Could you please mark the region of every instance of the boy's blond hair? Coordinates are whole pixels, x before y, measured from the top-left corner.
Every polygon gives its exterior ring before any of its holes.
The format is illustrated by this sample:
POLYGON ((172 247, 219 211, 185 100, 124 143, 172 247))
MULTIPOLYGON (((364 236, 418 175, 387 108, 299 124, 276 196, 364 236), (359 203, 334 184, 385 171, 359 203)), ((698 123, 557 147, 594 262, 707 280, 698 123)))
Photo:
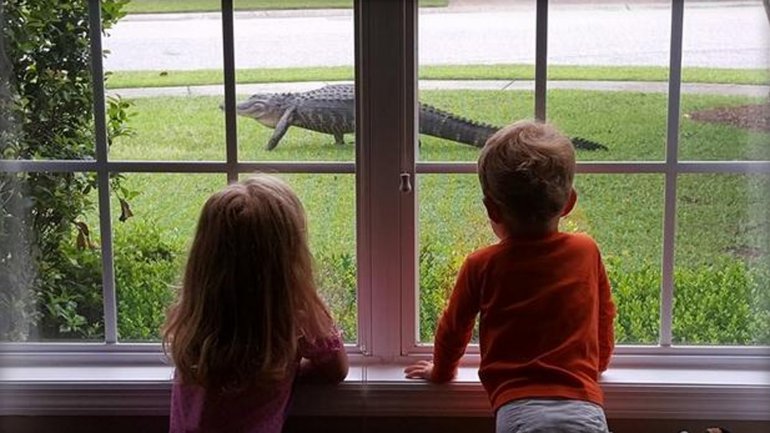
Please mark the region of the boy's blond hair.
POLYGON ((514 222, 531 226, 546 224, 555 217, 559 217, 569 199, 575 172, 575 153, 572 141, 551 125, 529 121, 520 121, 501 129, 489 138, 481 152, 478 163, 478 171, 481 185, 485 198, 492 201, 500 207, 506 225, 514 222))

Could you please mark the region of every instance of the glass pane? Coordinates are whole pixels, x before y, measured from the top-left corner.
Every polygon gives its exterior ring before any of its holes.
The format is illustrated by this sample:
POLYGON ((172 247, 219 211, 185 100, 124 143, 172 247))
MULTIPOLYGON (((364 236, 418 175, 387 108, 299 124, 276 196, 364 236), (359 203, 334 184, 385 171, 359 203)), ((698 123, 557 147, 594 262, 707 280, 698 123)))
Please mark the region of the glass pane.
POLYGON ((102 265, 98 235, 99 229, 98 221, 91 221, 85 216, 96 213, 95 175, 83 173, 28 173, 14 174, 2 173, 0 177, 0 290, 0 341, 94 341, 103 339, 102 265))
POLYGON ((419 21, 419 100, 423 105, 420 110, 420 145, 418 159, 424 161, 476 161, 479 149, 496 129, 516 119, 532 117, 534 108, 535 2, 499 2, 492 7, 471 2, 450 3, 446 9, 430 7, 433 3, 422 0, 419 21))
POLYGON ((346 343, 355 343, 357 339, 357 285, 355 203, 355 176, 351 174, 281 174, 280 177, 287 181, 303 203, 307 215, 310 247, 315 261, 315 273, 320 294, 330 308, 333 317, 343 333, 343 338, 346 343))
MULTIPOLYGON (((110 160, 225 160, 224 113, 219 107, 223 100, 223 85, 222 24, 220 14, 188 14, 172 20, 166 15, 130 16, 121 20, 108 34, 103 46, 110 51, 104 62, 105 71, 112 73, 107 80, 108 94, 119 97, 130 105, 125 108, 128 118, 126 124, 130 132, 116 137, 110 149, 110 160)), ((144 11, 149 5, 145 2, 130 2, 133 11, 144 11)))
MULTIPOLYGON (((482 202, 482 196, 478 181, 478 176, 474 174, 422 174, 418 176, 419 217, 419 307, 418 342, 432 343, 436 327, 452 291, 460 267, 466 256, 475 250, 497 241, 491 229, 482 202)), ((478 343, 478 332, 476 328, 473 338, 474 343, 478 343)))
MULTIPOLYGON (((616 341, 620 344, 656 344, 658 340, 659 318, 660 261, 662 236, 662 175, 577 175, 575 186, 579 196, 577 206, 560 224, 563 231, 589 233, 599 243, 609 276, 618 310, 616 322, 616 341)), ((461 263, 470 252, 495 241, 481 202, 481 194, 476 175, 420 175, 420 185, 420 342, 431 342, 437 321, 446 304, 461 263)))
MULTIPOLYGON (((227 183, 224 175, 158 174, 126 174, 123 183, 130 196, 136 195, 127 201, 132 216, 124 221, 119 220, 126 213, 118 200, 113 201, 116 283, 117 288, 119 333, 122 341, 157 341, 168 303, 173 299, 173 287, 179 284, 189 248, 202 206, 211 194, 221 189, 227 183)), ((357 338, 354 200, 354 177, 346 175, 281 174, 297 194, 305 207, 309 224, 310 246, 314 256, 319 289, 342 330, 346 342, 353 343, 357 338)))
MULTIPOLYGON (((317 8, 333 6, 332 10, 309 10, 271 14, 238 14, 235 19, 235 53, 238 113, 238 137, 239 159, 253 161, 291 160, 300 161, 354 161, 354 93, 353 89, 354 27, 351 0, 319 1, 317 8), (285 113, 285 123, 277 124, 285 113)), ((253 2, 238 0, 233 2, 236 8, 245 8, 253 2)))
POLYGON ((665 151, 667 99, 671 12, 670 3, 647 4, 614 0, 578 5, 568 0, 555 0, 549 3, 548 34, 548 89, 547 118, 573 138, 582 138, 607 147, 603 150, 583 150, 578 152, 579 160, 663 160, 665 151))
POLYGON ((564 133, 571 137, 577 149, 577 160, 614 161, 658 160, 663 158, 666 133, 666 115, 667 95, 662 93, 624 92, 616 91, 550 90, 548 94, 548 120, 553 123, 564 133), (606 149, 580 149, 586 146, 596 146, 579 140, 584 139, 608 148, 606 149))
POLYGON ((67 3, 52 14, 47 4, 29 4, 22 2, 3 2, 2 12, 3 30, 0 34, 0 159, 90 159, 95 155, 93 125, 93 98, 87 1, 67 3))
POLYGON ((737 345, 770 345, 770 256, 770 174, 741 175, 731 174, 689 174, 679 176, 677 212, 678 223, 677 230, 673 330, 673 341, 679 344, 737 345))
POLYGON ((211 194, 221 189, 227 182, 223 174, 144 174, 132 173, 122 175, 121 184, 124 189, 119 194, 113 193, 112 207, 115 278, 118 309, 118 336, 121 341, 160 341, 160 330, 165 320, 166 309, 175 297, 175 288, 179 285, 202 206, 211 194))
POLYGON ((660 303, 664 176, 655 174, 591 175, 580 174, 576 176, 575 187, 578 193, 578 204, 564 224, 565 228, 589 233, 599 244, 610 281, 617 312, 615 323, 615 339, 617 344, 657 344, 659 340, 659 307, 660 303))
MULTIPOLYGON (((465 161, 474 162, 478 159, 479 151, 488 137, 501 126, 510 123, 510 119, 530 118, 534 101, 532 92, 525 91, 479 90, 425 90, 420 92, 420 99, 422 103, 452 114, 446 121, 446 115, 440 114, 434 115, 435 111, 423 106, 420 129, 428 128, 432 130, 435 126, 451 135, 459 128, 470 133, 459 139, 478 139, 478 146, 460 143, 451 139, 438 138, 426 133, 420 135, 419 157, 420 161, 465 161), (497 126, 491 128, 486 126, 470 125, 463 119, 470 119, 475 122, 482 122, 497 126)), ((422 86, 427 86, 424 80, 422 86)))
MULTIPOLYGON (((321 296, 329 307, 333 317, 343 333, 343 338, 346 343, 355 343, 357 339, 357 273, 355 235, 356 231, 355 218, 355 177, 351 174, 274 174, 287 182, 302 202, 307 216, 310 248, 315 262, 315 275, 321 296)), ((244 173, 241 178, 248 177, 244 173)))
POLYGON ((770 160, 770 105, 768 101, 768 48, 770 44, 770 23, 762 2, 754 0, 734 5, 717 2, 696 5, 685 2, 685 13, 683 35, 683 77, 679 158, 684 160, 770 160))
POLYGON ((156 161, 171 160, 206 161, 225 160, 224 118, 218 107, 221 98, 213 96, 163 96, 139 97, 128 99, 131 104, 126 111, 132 114, 128 123, 131 133, 114 139, 109 155, 110 160, 145 160, 156 161))

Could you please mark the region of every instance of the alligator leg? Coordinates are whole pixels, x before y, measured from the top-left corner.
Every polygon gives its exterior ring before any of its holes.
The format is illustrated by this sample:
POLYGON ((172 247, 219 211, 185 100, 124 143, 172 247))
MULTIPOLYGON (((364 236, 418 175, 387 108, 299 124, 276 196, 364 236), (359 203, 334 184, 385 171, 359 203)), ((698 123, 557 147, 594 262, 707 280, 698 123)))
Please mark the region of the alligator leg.
POLYGON ((275 127, 274 132, 267 144, 266 149, 271 150, 275 148, 280 140, 284 136, 292 122, 294 116, 294 112, 297 107, 291 107, 284 112, 275 127))

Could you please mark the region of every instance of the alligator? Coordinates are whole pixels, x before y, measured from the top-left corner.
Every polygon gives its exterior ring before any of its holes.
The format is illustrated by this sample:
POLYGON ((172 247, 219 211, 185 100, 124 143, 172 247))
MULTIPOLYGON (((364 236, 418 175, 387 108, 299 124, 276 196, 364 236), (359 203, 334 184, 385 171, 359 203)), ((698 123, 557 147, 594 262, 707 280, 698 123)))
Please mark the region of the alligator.
MULTIPOLYGON (((253 94, 248 100, 236 105, 236 114, 252 118, 275 130, 266 147, 268 151, 276 147, 290 126, 295 126, 319 132, 333 135, 337 145, 344 145, 344 134, 354 133, 354 86, 349 84, 336 84, 305 92, 253 94)), ((420 102, 419 133, 441 138, 481 148, 490 136, 496 132, 500 127, 468 119, 420 102)), ((585 139, 576 137, 571 139, 576 148, 590 150, 602 149, 607 150, 607 146, 585 139)))

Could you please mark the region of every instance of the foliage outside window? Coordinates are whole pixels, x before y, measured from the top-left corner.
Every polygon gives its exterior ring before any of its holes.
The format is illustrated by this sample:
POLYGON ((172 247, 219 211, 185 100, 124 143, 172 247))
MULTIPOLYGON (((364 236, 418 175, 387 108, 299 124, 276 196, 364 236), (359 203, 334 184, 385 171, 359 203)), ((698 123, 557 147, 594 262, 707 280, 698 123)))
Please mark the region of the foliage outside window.
MULTIPOLYGON (((84 223, 85 214, 94 209, 95 177, 93 173, 75 172, 28 172, 16 174, 3 173, 0 179, 0 305, 0 339, 16 341, 62 339, 100 339, 103 335, 103 321, 101 287, 101 263, 98 245, 94 243, 92 231, 99 229, 84 223)), ((95 156, 92 82, 87 1, 64 2, 36 0, 4 2, 0 7, 2 22, 2 70, 0 74, 0 157, 7 159, 93 160, 95 156)), ((117 99, 109 102, 109 135, 111 139, 126 134, 126 103, 117 99)), ((107 0, 102 2, 103 29, 108 29, 124 15, 122 9, 128 0, 107 0)), ((115 177, 112 184, 120 191, 120 177, 115 177)))

